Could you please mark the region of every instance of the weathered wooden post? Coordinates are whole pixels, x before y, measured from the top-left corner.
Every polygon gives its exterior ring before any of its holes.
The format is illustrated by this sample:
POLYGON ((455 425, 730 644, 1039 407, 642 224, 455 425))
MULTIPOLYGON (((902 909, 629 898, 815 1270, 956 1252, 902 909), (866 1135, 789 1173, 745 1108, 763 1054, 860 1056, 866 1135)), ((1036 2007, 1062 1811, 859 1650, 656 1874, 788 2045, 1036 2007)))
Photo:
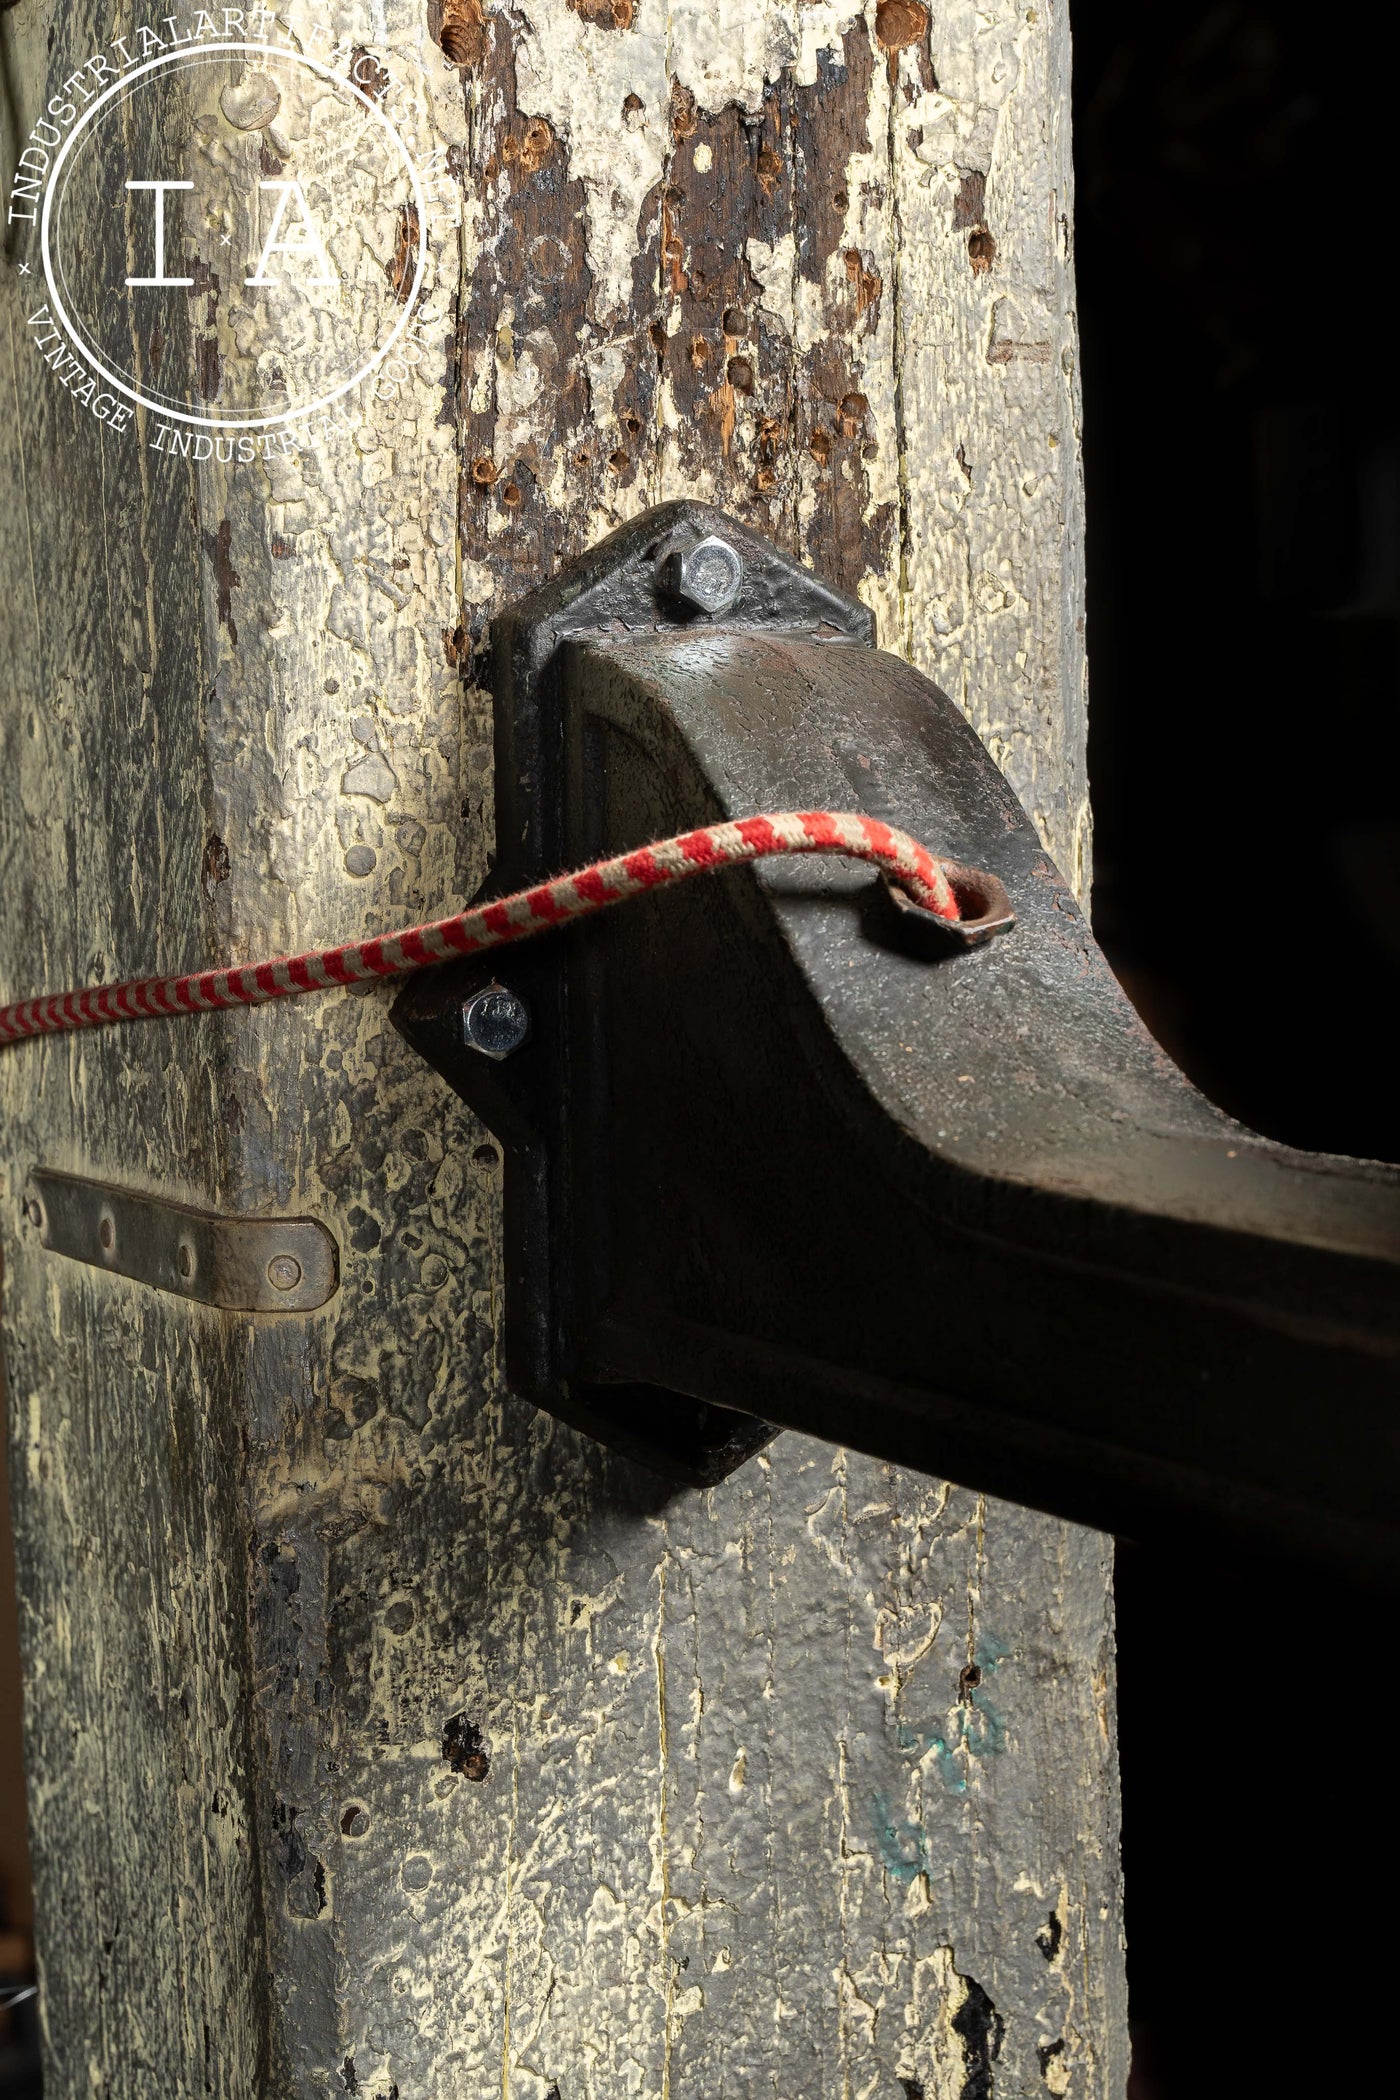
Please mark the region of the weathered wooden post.
MULTIPOLYGON (((389 1025, 385 989, 0 1052, 5 1330, 48 2086, 69 2094, 615 2097, 1122 2094, 1125 2069, 1107 1544, 1094 1534, 790 1435, 712 1492, 673 1492, 506 1394, 500 1377, 499 1151, 389 1025), (338 1244, 339 1289, 305 1310, 231 1309, 55 1255, 25 1213, 38 1167, 219 1216, 316 1220, 338 1244)), ((71 161, 71 304, 124 330, 143 402, 103 419, 34 316, 48 295, 32 184, 11 190, 6 306, 1 996, 352 937, 450 909, 477 888, 493 850, 489 701, 475 679, 492 613, 643 504, 698 493, 731 509, 875 608, 882 634, 954 692, 1081 886, 1088 853, 1065 7, 796 4, 389 3, 150 19, 184 61, 71 161), (177 408, 253 416, 323 351, 232 261, 222 183, 245 201, 308 163, 327 83, 294 86, 295 50, 357 86, 411 141, 426 210, 384 207, 373 113, 304 194, 335 218, 333 173, 370 184, 331 233, 319 314, 345 329, 335 275, 407 303, 420 239, 426 278, 400 349, 303 444, 182 446, 177 408), (158 345, 142 304, 151 219, 131 180, 193 183, 170 202, 169 275, 190 279, 158 345), (276 59, 211 44, 270 38, 276 59)), ((15 160, 93 54, 124 73, 104 9, 28 0, 4 18, 15 160)), ((133 69, 141 22, 119 11, 133 69)))

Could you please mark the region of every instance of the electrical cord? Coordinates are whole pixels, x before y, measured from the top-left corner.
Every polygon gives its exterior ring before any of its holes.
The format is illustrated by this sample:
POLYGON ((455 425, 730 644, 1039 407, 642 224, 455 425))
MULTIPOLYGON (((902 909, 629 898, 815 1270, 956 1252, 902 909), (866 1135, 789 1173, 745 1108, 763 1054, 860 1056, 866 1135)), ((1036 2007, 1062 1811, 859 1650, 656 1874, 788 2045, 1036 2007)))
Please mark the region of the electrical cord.
POLYGON ((775 856, 834 852, 878 865, 923 911, 950 923, 960 920, 959 906, 944 866, 910 835, 862 814, 792 811, 717 824, 677 835, 444 919, 364 941, 228 969, 132 980, 0 1005, 0 1045, 134 1020, 260 1004, 410 971, 520 940, 679 880, 775 856))

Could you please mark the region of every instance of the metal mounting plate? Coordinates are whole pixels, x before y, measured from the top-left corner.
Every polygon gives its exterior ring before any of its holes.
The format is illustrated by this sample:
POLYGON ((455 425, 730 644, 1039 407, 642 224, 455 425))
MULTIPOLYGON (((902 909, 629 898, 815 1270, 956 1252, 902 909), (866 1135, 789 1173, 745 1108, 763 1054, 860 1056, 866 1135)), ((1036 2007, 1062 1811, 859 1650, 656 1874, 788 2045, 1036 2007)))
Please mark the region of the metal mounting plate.
MULTIPOLYGON (((777 1433, 768 1420, 648 1381, 589 1380, 572 1359, 568 1241, 573 1214, 564 1191, 569 1091, 566 1056, 569 963, 552 935, 517 951, 426 970, 410 981, 392 1009, 396 1026, 472 1105, 512 1156, 505 1194, 508 1365, 515 1388, 575 1426, 672 1478, 707 1487, 744 1462, 777 1433), (503 982, 531 1011, 531 1042, 502 1064, 483 1057, 462 1042, 463 1005, 492 982, 503 982)), ((629 522, 493 621, 491 659, 495 694, 497 859, 484 899, 540 879, 584 855, 567 822, 566 706, 561 679, 570 643, 581 637, 792 635, 820 646, 870 648, 876 637, 870 609, 791 560, 768 540, 705 504, 683 499, 629 522), (712 544, 716 535, 736 558, 734 590, 711 610, 673 588, 686 560, 712 544)), ((676 812, 677 824, 720 814, 714 804, 676 812)))
POLYGON ((743 1440, 701 1451, 677 1402, 812 1433, 1108 1529, 1178 1534, 1184 1520, 1400 1579, 1396 1385, 1400 1176, 1393 1168, 1289 1152, 1239 1128, 1173 1070, 1126 1002, 1034 828, 958 708, 909 663, 870 648, 869 622, 712 512, 684 505, 638 521, 500 618, 492 634, 498 735, 499 886, 509 889, 689 826, 784 807, 854 809, 915 834, 975 878, 982 904, 964 932, 1006 934, 983 948, 915 947, 887 888, 835 863, 773 863, 641 901, 498 958, 502 981, 531 1011, 531 1040, 501 1063, 465 1051, 459 1012, 488 958, 422 973, 394 1008, 399 1028, 467 1099, 506 1147, 507 1356, 518 1391, 660 1465, 727 1468, 743 1440), (668 550, 721 534, 741 558, 744 584, 726 616, 670 611, 668 550))
POLYGON ((338 1245, 332 1234, 315 1220, 231 1217, 208 1213, 144 1193, 37 1167, 29 1177, 26 1215, 44 1247, 110 1273, 219 1309, 263 1313, 306 1313, 327 1302, 338 1286, 338 1245))

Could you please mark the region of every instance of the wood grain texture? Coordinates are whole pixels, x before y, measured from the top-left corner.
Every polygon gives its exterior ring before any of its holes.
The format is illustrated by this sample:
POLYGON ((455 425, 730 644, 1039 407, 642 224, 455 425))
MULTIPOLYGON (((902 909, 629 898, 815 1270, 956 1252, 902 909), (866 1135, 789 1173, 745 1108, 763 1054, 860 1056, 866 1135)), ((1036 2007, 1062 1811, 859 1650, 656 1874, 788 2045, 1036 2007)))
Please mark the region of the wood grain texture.
MULTIPOLYGON (((1121 2094, 1124 2060, 1107 1545, 1094 1535, 791 1436, 712 1494, 674 1494, 507 1396, 499 1378, 499 1157, 485 1134, 393 1034, 382 990, 25 1048, 0 1058, 6 1346, 50 2093, 147 2100, 185 2094, 616 2100, 719 2093, 805 2100, 1121 2094), (21 1222, 24 1173, 37 1160, 219 1207, 323 1217, 343 1249, 340 1295, 307 1320, 233 1320, 45 1256, 21 1222)), ((460 71, 430 41, 442 11, 396 1, 337 10, 335 25, 404 76, 460 187, 461 233, 435 232, 415 377, 351 439, 272 467, 191 467, 103 434, 52 381, 23 338, 28 285, 5 271, 4 557, 0 977, 8 994, 370 933, 459 904, 485 872, 492 837, 488 702, 474 678, 494 608, 641 505, 686 491, 717 499, 869 600, 883 631, 961 700, 1075 878, 1088 867, 1064 10, 904 4, 526 6, 473 13, 460 71)), ((90 0, 5 17, 19 104, 34 113, 61 58, 102 48, 112 25, 90 0)), ((202 304, 167 356, 204 375, 242 354, 225 311, 202 304)))

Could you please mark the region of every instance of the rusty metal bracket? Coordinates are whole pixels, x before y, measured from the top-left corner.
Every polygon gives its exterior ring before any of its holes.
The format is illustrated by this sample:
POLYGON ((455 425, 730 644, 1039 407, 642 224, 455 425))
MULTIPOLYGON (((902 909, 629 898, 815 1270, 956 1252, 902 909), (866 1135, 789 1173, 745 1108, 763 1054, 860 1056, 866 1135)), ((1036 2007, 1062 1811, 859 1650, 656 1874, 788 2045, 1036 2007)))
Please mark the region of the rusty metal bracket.
POLYGON ((500 890, 691 825, 778 807, 863 809, 960 863, 978 944, 922 946, 878 879, 838 862, 770 863, 649 898, 514 950, 420 976, 396 1002, 398 1027, 465 1097, 506 1148, 507 1360, 519 1391, 679 1478, 714 1479, 780 1423, 1112 1530, 1179 1536, 1186 1521, 1400 1578, 1400 1171, 1287 1150, 1241 1128, 1194 1091, 1138 1023, 1030 821, 956 706, 913 667, 874 648, 870 614, 713 509, 682 503, 633 522, 493 623, 500 890), (491 979, 529 1014, 518 1050, 494 1060, 469 1047, 461 1009, 491 979))
POLYGON ((328 1229, 315 1220, 232 1217, 208 1213, 146 1193, 38 1167, 29 1176, 25 1213, 45 1248, 144 1285, 224 1310, 268 1314, 303 1313, 317 1309, 335 1293, 339 1277, 338 1246, 328 1229))

